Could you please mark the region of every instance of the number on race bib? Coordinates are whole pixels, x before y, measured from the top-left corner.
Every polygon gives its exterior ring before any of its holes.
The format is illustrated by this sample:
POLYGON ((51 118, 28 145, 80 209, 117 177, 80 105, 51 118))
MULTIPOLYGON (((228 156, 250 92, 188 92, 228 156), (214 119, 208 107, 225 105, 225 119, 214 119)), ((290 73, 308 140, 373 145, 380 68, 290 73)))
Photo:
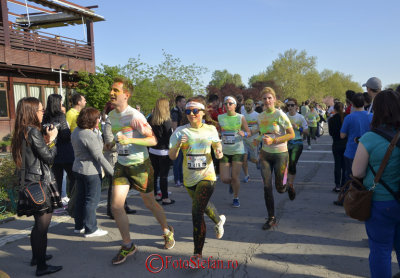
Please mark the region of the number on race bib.
POLYGON ((194 170, 198 170, 205 169, 207 164, 207 160, 206 155, 202 154, 187 154, 187 159, 188 169, 194 170))

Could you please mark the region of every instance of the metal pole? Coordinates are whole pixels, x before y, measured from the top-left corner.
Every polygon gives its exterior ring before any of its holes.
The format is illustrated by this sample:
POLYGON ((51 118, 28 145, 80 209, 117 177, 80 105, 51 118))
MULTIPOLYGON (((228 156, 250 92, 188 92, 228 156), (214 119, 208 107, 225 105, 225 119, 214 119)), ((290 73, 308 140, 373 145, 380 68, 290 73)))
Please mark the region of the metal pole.
POLYGON ((59 93, 62 97, 62 71, 60 68, 59 72, 60 82, 60 93, 59 93))

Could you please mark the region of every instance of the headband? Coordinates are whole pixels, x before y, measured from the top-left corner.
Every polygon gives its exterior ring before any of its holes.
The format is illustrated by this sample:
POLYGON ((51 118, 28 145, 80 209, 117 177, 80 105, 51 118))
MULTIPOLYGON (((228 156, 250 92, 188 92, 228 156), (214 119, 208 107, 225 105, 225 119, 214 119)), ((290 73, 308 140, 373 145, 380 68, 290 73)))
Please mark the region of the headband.
POLYGON ((205 110, 205 106, 202 104, 198 102, 192 101, 191 101, 187 103, 185 108, 193 107, 196 108, 205 110))
POLYGON ((226 96, 224 99, 224 103, 228 100, 229 100, 235 104, 236 105, 237 104, 236 100, 232 97, 230 96, 226 96))

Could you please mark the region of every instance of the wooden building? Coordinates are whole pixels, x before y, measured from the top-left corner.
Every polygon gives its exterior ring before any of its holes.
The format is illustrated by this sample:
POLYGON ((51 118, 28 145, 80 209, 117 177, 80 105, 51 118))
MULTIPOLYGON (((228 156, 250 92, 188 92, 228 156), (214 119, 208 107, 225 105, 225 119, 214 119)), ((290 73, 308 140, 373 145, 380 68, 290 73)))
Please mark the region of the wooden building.
POLYGON ((73 86, 78 71, 95 72, 94 38, 93 29, 93 23, 97 21, 104 21, 103 17, 96 14, 90 9, 98 6, 83 7, 65 0, 31 0, 27 1, 7 0, 0 0, 0 140, 12 132, 15 118, 15 109, 18 101, 25 96, 33 96, 39 98, 45 107, 48 94, 56 93, 62 94, 65 100, 73 91, 73 86), (87 38, 86 42, 64 36, 57 35, 41 31, 46 28, 60 27, 75 24, 84 24, 87 38), (10 10, 10 6, 20 5, 28 10, 35 10, 40 12, 22 14, 18 14, 10 10), (60 88, 60 74, 62 78, 62 92, 60 88), (14 17, 14 22, 10 21, 14 17))

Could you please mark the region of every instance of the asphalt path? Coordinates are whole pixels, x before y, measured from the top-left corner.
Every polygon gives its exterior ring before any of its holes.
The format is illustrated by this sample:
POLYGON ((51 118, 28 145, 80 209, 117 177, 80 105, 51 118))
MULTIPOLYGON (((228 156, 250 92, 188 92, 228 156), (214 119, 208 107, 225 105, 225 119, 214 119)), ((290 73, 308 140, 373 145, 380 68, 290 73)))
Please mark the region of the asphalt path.
MULTIPOLYGON (((112 266, 111 260, 118 250, 121 242, 119 232, 114 221, 106 217, 106 209, 104 205, 99 206, 97 215, 99 226, 109 232, 107 236, 87 239, 73 233, 73 220, 66 216, 53 217, 53 222, 48 234, 48 253, 55 257, 48 263, 55 265, 63 265, 63 270, 48 277, 173 277, 276 277, 369 277, 368 259, 369 251, 364 224, 346 216, 342 207, 333 206, 337 194, 333 192, 333 157, 331 153, 331 140, 329 136, 322 136, 310 151, 304 150, 297 168, 297 174, 295 185, 297 195, 294 201, 289 200, 287 193, 281 194, 274 190, 276 213, 278 224, 273 230, 265 231, 261 229, 267 215, 263 195, 263 186, 260 174, 254 164, 250 164, 250 182, 241 184, 240 198, 241 208, 231 208, 232 196, 228 191, 228 186, 218 181, 211 200, 221 214, 226 214, 225 235, 219 240, 215 238, 213 222, 206 216, 207 236, 203 252, 203 261, 193 261, 191 269, 189 264, 193 250, 191 211, 191 201, 185 189, 176 187, 170 182, 171 198, 175 200, 175 204, 164 207, 169 224, 175 228, 176 246, 170 250, 163 249, 163 241, 159 224, 146 208, 138 195, 131 195, 128 200, 130 206, 137 210, 137 215, 129 215, 131 235, 139 250, 122 265, 112 266)), ((32 218, 22 218, 0 225, 0 268, 12 277, 30 277, 34 275, 35 268, 29 266, 31 255, 28 233, 32 224, 32 218)), ((394 254, 392 258, 393 273, 399 272, 394 254)), ((106 199, 105 191, 101 199, 106 199)))

